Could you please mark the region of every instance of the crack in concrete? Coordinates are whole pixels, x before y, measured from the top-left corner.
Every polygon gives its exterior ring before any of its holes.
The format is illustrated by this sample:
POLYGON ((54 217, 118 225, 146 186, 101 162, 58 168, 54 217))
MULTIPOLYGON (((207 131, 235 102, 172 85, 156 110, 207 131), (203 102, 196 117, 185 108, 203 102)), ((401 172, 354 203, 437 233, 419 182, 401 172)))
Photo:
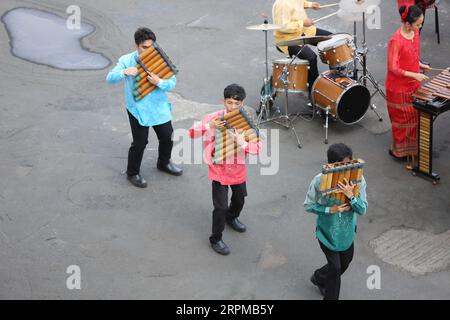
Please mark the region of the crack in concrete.
POLYGON ((150 278, 163 278, 176 276, 176 274, 151 274, 146 277, 150 278))
POLYGON ((41 230, 45 228, 51 224, 52 223, 58 218, 59 218, 61 214, 60 213, 56 213, 49 221, 43 225, 35 229, 30 233, 26 236, 18 240, 17 243, 21 243, 21 242, 25 241, 41 230))
POLYGON ((17 129, 9 130, 13 132, 5 135, 7 136, 1 136, 0 134, 0 139, 3 140, 7 140, 29 129, 35 126, 31 125, 20 129, 15 130, 17 129))

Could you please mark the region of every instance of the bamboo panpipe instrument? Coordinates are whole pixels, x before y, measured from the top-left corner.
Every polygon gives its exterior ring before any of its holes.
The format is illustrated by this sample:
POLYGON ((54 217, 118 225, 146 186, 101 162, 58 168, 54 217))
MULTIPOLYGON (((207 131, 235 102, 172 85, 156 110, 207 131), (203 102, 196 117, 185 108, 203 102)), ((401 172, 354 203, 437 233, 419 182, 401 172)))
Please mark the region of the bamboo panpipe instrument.
POLYGON ((218 128, 216 131, 216 137, 213 158, 213 163, 216 164, 221 163, 228 157, 237 155, 239 148, 236 141, 235 131, 241 131, 245 133, 245 140, 250 143, 258 143, 260 139, 259 134, 259 130, 252 118, 244 108, 228 113, 221 117, 221 120, 226 122, 226 126, 222 128, 218 128))
POLYGON ((139 73, 135 78, 135 81, 133 94, 136 101, 140 101, 146 96, 155 90, 156 86, 149 82, 147 78, 150 73, 156 74, 160 78, 164 80, 169 78, 178 73, 178 71, 176 67, 164 51, 156 43, 136 58, 137 66, 139 73))
POLYGON ((341 204, 350 202, 341 190, 338 185, 339 182, 343 183, 344 179, 355 184, 354 195, 357 196, 360 194, 360 186, 363 174, 363 168, 365 163, 362 159, 359 159, 348 162, 342 162, 324 165, 322 170, 322 174, 320 184, 320 191, 323 196, 332 196, 341 204))

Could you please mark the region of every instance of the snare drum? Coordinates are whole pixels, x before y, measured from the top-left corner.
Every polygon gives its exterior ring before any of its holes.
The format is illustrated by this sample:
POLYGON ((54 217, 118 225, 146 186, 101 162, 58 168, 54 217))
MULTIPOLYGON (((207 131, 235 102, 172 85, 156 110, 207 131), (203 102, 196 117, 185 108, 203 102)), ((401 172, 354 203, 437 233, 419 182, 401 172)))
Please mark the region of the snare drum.
POLYGON ((353 43, 353 37, 349 34, 336 34, 332 35, 332 39, 324 41, 318 43, 317 46, 319 53, 322 62, 329 65, 331 69, 340 67, 348 65, 349 63, 353 61, 355 52, 355 47, 353 43))
POLYGON ((287 58, 273 61, 273 86, 276 91, 284 91, 284 84, 281 78, 283 71, 284 67, 288 65, 288 76, 287 78, 289 82, 288 91, 294 93, 303 92, 307 91, 308 87, 308 78, 309 62, 306 60, 301 60, 297 59, 290 65, 292 60, 287 58))
POLYGON ((313 84, 311 98, 314 105, 322 109, 329 110, 329 113, 345 124, 353 124, 361 120, 369 108, 371 97, 369 90, 365 87, 357 82, 349 78, 342 75, 336 71, 332 70, 324 72, 320 75, 313 84))

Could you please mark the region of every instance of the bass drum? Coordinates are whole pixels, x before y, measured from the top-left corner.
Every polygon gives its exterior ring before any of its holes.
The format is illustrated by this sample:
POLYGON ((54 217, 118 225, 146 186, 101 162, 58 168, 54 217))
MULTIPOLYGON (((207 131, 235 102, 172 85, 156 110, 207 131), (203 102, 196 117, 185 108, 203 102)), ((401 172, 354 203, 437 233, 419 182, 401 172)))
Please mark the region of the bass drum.
POLYGON ((359 122, 365 115, 370 105, 371 97, 369 90, 364 86, 357 82, 341 74, 337 71, 331 70, 323 73, 317 78, 313 85, 311 95, 312 103, 317 107, 326 111, 328 109, 329 113, 343 123, 349 125, 359 122))

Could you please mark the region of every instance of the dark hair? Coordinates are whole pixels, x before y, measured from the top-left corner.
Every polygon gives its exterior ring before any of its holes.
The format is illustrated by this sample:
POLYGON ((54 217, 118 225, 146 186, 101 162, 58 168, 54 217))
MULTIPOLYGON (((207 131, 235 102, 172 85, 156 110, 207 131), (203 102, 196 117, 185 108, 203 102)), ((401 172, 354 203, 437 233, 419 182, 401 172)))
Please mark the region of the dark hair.
POLYGON ((406 18, 401 20, 403 21, 401 22, 407 22, 411 24, 415 23, 423 14, 423 12, 418 6, 414 5, 407 7, 406 6, 402 6, 399 8, 399 12, 402 17, 407 9, 406 18))
POLYGON ((153 40, 155 43, 156 39, 156 34, 155 36, 154 32, 147 28, 143 27, 144 28, 140 28, 135 32, 134 36, 136 45, 139 45, 148 40, 153 40))
POLYGON ((342 143, 338 143, 330 146, 327 152, 328 162, 329 163, 342 162, 348 156, 351 160, 353 156, 353 152, 351 148, 346 145, 342 143))
POLYGON ((224 91, 224 99, 228 99, 230 98, 238 101, 242 101, 246 98, 246 94, 245 89, 241 86, 237 84, 232 84, 228 86, 227 86, 224 91))

